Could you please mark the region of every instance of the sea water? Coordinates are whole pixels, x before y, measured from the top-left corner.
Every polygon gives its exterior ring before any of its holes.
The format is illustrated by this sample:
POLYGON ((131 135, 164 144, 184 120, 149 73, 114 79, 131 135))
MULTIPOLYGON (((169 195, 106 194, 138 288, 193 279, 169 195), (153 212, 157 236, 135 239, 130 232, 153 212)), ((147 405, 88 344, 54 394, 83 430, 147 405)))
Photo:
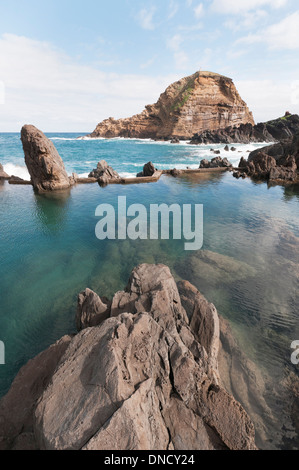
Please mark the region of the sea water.
MULTIPOLYGON (((165 175, 156 183, 125 186, 113 185, 103 188, 96 184, 75 186, 69 191, 40 195, 35 193, 31 186, 14 186, 2 181, 0 189, 0 340, 5 346, 5 365, 0 365, 0 396, 6 393, 19 369, 30 359, 64 335, 75 332, 75 318, 78 293, 88 287, 100 295, 109 297, 126 286, 131 270, 140 263, 162 263, 168 265, 176 279, 186 279, 193 283, 216 307, 220 315, 228 319, 244 353, 269 380, 266 393, 274 424, 261 443, 261 447, 291 448, 298 447, 298 434, 292 423, 290 402, 277 399, 279 387, 291 373, 298 375, 298 368, 291 360, 291 343, 299 339, 298 307, 299 303, 298 285, 299 185, 269 187, 266 183, 255 183, 249 179, 237 180, 229 173, 175 177, 165 175), (119 196, 126 196, 128 205, 138 202, 149 208, 149 204, 202 204, 204 209, 204 242, 202 251, 191 253, 184 250, 184 240, 98 240, 95 233, 97 221, 95 211, 99 204, 106 203, 116 207, 119 196)), ((134 175, 150 160, 158 169, 198 167, 201 159, 215 157, 210 148, 220 149, 222 157, 226 156, 235 164, 258 145, 236 146, 236 151, 224 152, 224 146, 194 146, 125 139, 76 140, 77 134, 49 134, 64 161, 68 173, 87 175, 103 158, 123 176, 134 175)), ((8 173, 28 179, 19 134, 0 134, 0 161, 8 173)))

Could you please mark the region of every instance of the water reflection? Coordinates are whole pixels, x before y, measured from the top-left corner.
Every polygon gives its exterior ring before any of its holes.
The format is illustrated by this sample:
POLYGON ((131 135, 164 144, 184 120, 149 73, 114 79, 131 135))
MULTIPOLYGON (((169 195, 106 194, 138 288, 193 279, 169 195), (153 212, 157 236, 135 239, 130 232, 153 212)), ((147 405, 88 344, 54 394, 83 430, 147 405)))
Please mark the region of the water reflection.
POLYGON ((206 172, 202 173, 187 173, 180 176, 179 177, 180 181, 184 183, 190 187, 198 187, 198 185, 211 185, 220 184, 223 179, 227 174, 227 172, 206 172))
POLYGON ((34 193, 35 207, 35 215, 38 221, 42 226, 43 230, 47 232, 53 233, 62 231, 64 226, 65 221, 67 216, 69 201, 71 195, 71 191, 69 188, 68 190, 58 191, 42 194, 34 193))
POLYGON ((297 183, 295 184, 291 184, 284 187, 284 197, 285 201, 288 201, 294 199, 292 198, 296 198, 299 199, 299 184, 297 183))

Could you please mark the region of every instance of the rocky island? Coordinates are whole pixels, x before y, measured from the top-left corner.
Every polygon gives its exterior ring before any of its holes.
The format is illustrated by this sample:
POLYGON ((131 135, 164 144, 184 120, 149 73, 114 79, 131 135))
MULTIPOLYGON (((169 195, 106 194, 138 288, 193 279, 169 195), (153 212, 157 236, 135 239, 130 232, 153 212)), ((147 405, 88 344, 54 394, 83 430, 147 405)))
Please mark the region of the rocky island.
POLYGON ((239 126, 244 123, 254 125, 254 119, 246 104, 241 98, 232 80, 224 76, 210 72, 197 72, 192 75, 184 78, 170 85, 155 104, 146 106, 142 113, 129 118, 116 120, 112 118, 105 120, 99 124, 89 137, 94 138, 102 137, 107 138, 121 137, 132 138, 148 138, 162 140, 180 139, 185 140, 191 139, 196 133, 224 129, 230 126, 239 126))

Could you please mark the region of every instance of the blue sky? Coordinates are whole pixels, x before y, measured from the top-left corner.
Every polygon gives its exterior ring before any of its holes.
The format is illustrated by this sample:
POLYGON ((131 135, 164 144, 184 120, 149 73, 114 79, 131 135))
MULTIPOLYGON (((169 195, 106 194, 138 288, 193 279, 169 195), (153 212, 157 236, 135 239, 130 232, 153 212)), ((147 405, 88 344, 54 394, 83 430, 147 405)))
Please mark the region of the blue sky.
POLYGON ((297 0, 147 0, 111 0, 107 2, 99 0, 53 0, 46 2, 31 0, 0 0, 0 131, 19 131, 23 123, 32 123, 46 131, 64 131, 85 132, 93 130, 99 121, 110 116, 125 117, 141 111, 145 105, 156 101, 168 84, 199 69, 217 72, 232 77, 241 95, 253 112, 257 122, 277 117, 286 111, 299 112, 299 8, 297 0))

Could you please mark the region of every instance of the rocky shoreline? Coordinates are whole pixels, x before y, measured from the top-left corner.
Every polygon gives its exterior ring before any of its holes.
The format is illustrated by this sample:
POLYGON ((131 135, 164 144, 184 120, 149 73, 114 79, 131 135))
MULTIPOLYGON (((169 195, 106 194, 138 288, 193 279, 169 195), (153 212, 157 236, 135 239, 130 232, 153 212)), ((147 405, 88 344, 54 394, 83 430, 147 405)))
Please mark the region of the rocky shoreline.
POLYGON ((242 124, 239 126, 230 126, 225 129, 208 130, 203 133, 196 133, 192 138, 190 142, 191 145, 207 144, 222 144, 239 143, 244 144, 265 142, 286 141, 290 141, 294 136, 299 134, 299 116, 295 114, 293 115, 287 112, 286 112, 285 116, 271 121, 254 125, 251 123, 242 124))
MULTIPOLYGON (((101 186, 106 186, 110 184, 135 184, 157 182, 164 173, 176 177, 187 174, 198 174, 208 172, 220 172, 231 171, 236 178, 243 178, 247 176, 280 184, 298 182, 299 148, 299 133, 294 135, 291 139, 285 140, 273 145, 268 146, 250 153, 248 160, 242 157, 238 168, 234 168, 227 158, 215 157, 210 161, 206 159, 202 160, 198 169, 177 170, 176 168, 168 170, 157 170, 151 162, 145 164, 142 172, 137 174, 135 178, 123 178, 104 160, 98 163, 97 168, 90 172, 88 178, 81 178, 74 173, 70 178, 67 174, 63 162, 54 145, 42 132, 32 125, 27 125, 22 128, 21 135, 27 168, 31 177, 30 182, 14 176, 11 177, 5 173, 1 165, 0 170, 0 180, 8 180, 10 184, 19 185, 32 185, 37 192, 44 192, 68 189, 77 184, 84 184, 97 183, 101 186)), ((220 151, 210 150, 219 155, 220 151)), ((227 144, 224 150, 229 151, 227 144)), ((232 151, 237 149, 231 147, 232 151)))
MULTIPOLYGON (((66 336, 27 364, 20 371, 7 395, 0 402, 0 449, 97 450, 229 450, 256 450, 254 427, 245 410, 223 387, 219 370, 220 327, 217 311, 190 282, 182 281, 176 284, 168 268, 163 265, 141 265, 133 270, 127 288, 122 292, 117 292, 111 302, 88 289, 79 295, 77 317, 78 335, 66 336)), ((225 327, 221 334, 227 336, 225 327)))

